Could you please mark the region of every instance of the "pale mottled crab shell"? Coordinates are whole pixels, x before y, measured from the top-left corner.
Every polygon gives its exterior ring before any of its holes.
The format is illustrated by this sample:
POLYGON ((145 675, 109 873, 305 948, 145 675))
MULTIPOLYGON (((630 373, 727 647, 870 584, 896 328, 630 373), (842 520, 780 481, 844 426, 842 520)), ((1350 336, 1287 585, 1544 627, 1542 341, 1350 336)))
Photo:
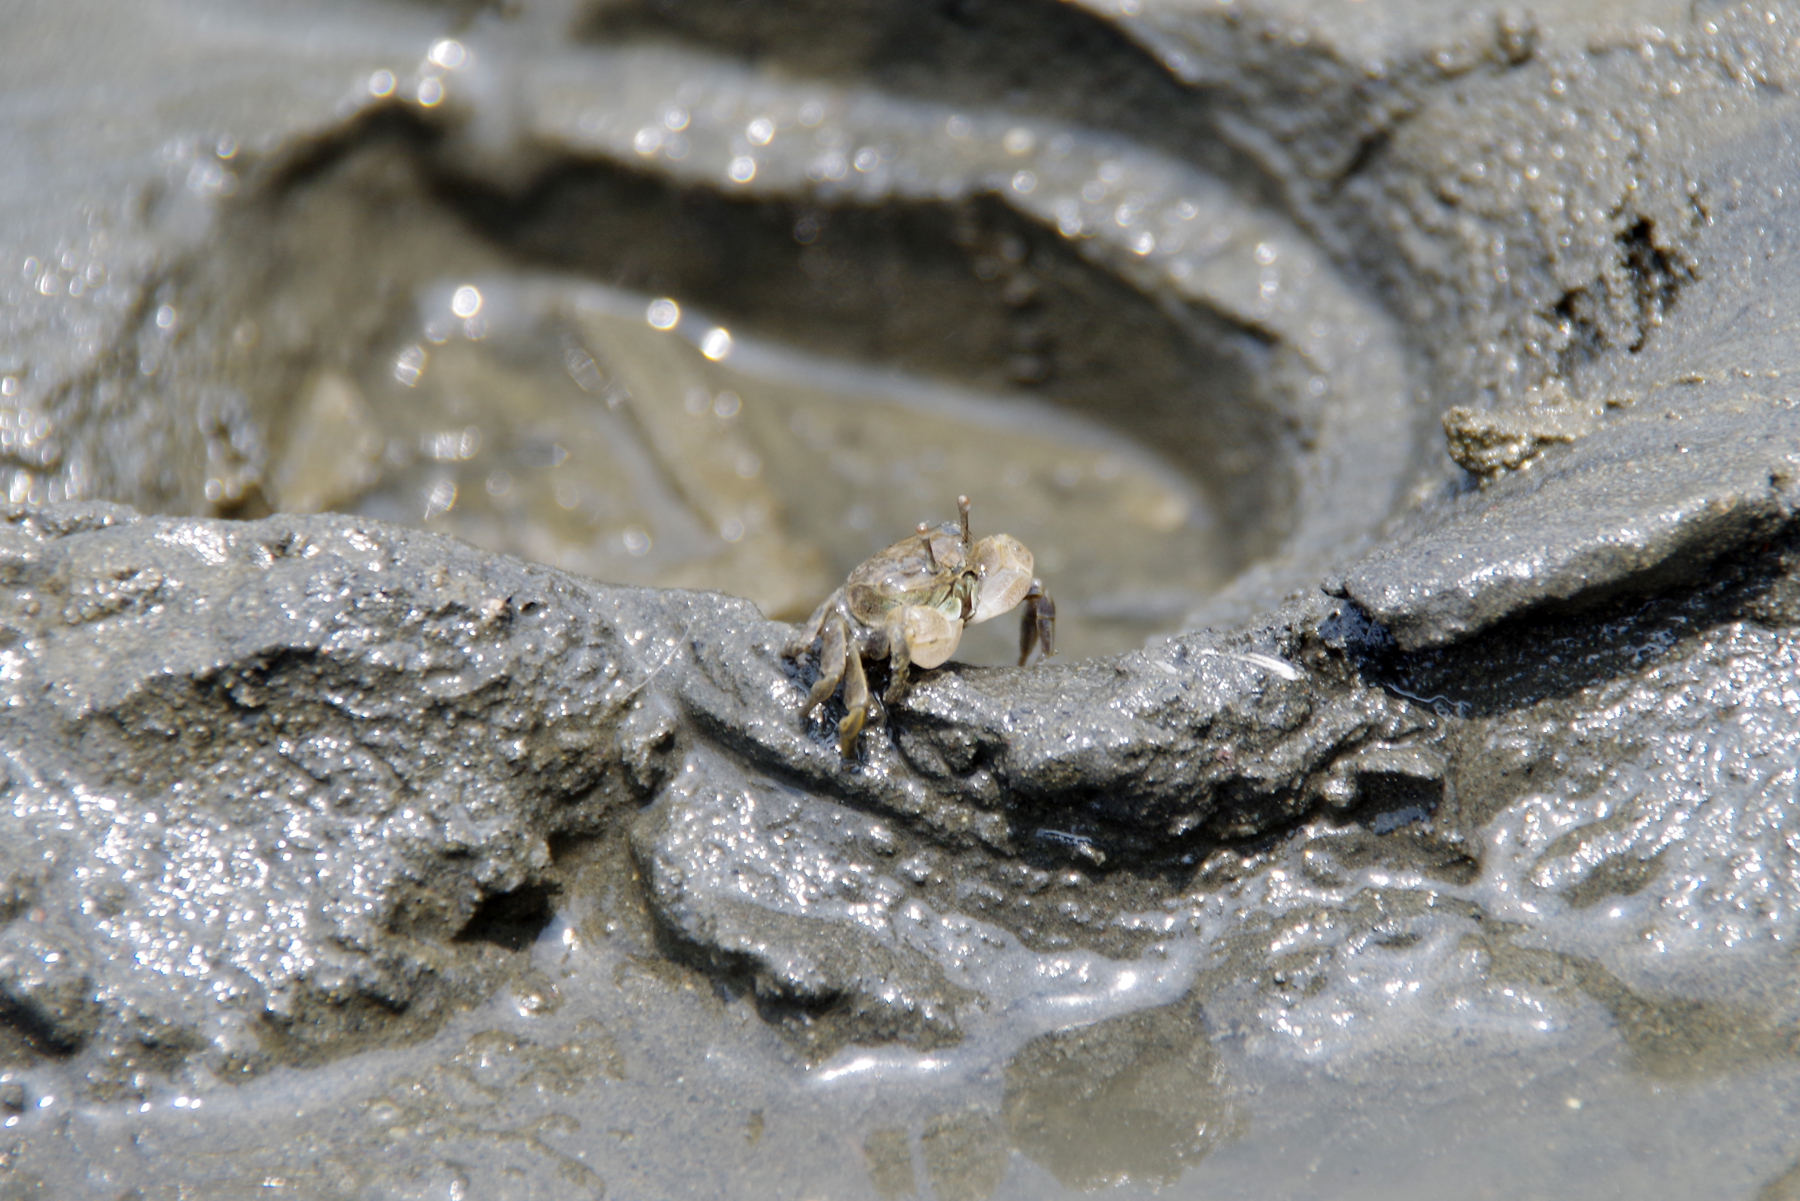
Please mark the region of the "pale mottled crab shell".
POLYGON ((877 626, 889 610, 902 605, 920 605, 941 608, 960 616, 960 601, 953 596, 956 580, 963 574, 964 560, 958 526, 947 524, 937 529, 899 541, 855 569, 843 587, 857 621, 877 626), (928 539, 933 553, 925 552, 928 539))
POLYGON ((981 581, 974 610, 967 624, 977 624, 1009 612, 1023 601, 1033 582, 1034 560, 1029 548, 1011 535, 1000 534, 981 539, 973 549, 973 563, 981 581))

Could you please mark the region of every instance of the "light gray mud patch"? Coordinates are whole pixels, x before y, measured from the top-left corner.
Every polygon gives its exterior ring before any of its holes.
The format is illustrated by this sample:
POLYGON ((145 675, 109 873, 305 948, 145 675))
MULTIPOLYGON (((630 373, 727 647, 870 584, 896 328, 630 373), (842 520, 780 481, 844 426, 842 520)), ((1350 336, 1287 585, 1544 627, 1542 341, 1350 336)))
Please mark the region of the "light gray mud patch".
POLYGON ((77 1060, 98 1095, 136 1092, 192 1052, 223 1077, 429 1033, 446 1011, 490 990, 552 914, 549 840, 600 829, 608 808, 652 788, 674 721, 645 706, 630 640, 648 637, 635 610, 609 616, 562 596, 570 583, 519 563, 470 564, 468 550, 333 519, 241 525, 141 519, 126 509, 10 510, 4 523, 8 814, 4 1000, 21 1057, 77 1060))
POLYGON ((1475 495, 1431 529, 1382 549, 1356 565, 1333 589, 1357 601, 1407 649, 1444 645, 1534 606, 1593 603, 1627 591, 1643 595, 1698 580, 1718 558, 1770 536, 1791 521, 1800 507, 1800 406, 1790 397, 1763 394, 1664 409, 1646 406, 1528 471, 1475 495))

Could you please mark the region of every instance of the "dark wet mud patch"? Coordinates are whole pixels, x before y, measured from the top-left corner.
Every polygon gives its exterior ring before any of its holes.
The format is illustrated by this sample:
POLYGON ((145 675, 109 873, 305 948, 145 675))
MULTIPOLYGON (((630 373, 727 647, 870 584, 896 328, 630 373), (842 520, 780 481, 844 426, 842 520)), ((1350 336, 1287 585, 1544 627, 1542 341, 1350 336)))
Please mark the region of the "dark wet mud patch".
POLYGON ((1480 873, 1479 847, 1434 819, 1446 794, 1442 766, 1386 765, 1379 749, 1365 756, 1349 755, 1320 776, 1333 795, 1251 837, 1223 838, 1205 831, 1159 837, 1092 818, 1077 805, 1058 817, 1021 814, 1013 819, 1008 837, 1017 850, 1008 864, 971 864, 972 875, 1006 882, 1006 897, 1023 881, 1043 890, 1044 881, 1079 878, 1091 916, 1086 922, 1068 922, 1073 912, 1039 905, 1035 920, 1000 919, 1030 944, 1054 948, 1061 938, 1106 949, 1109 954, 1130 953, 1131 943, 1098 930, 1098 914, 1138 910, 1185 891, 1214 889, 1293 847, 1304 847, 1304 862, 1321 883, 1342 884, 1341 873, 1380 868, 1416 872, 1447 883, 1468 884, 1480 873))
POLYGON ((555 916, 554 902, 561 888, 551 882, 538 882, 484 897, 452 941, 465 944, 486 943, 508 951, 524 951, 534 943, 555 916))
POLYGON ((72 989, 50 990, 0 986, 0 1063, 16 1065, 43 1059, 68 1059, 83 1050, 100 1026, 100 1010, 91 997, 92 983, 79 980, 72 989))
POLYGON ((809 1063, 821 1063, 849 1047, 899 1043, 923 1052, 953 1047, 963 1040, 959 1009, 980 1004, 978 996, 946 979, 939 964, 832 922, 765 913, 745 906, 723 914, 715 910, 697 937, 664 922, 659 924, 658 953, 709 980, 724 1003, 749 998, 761 1020, 780 1032, 809 1063))
POLYGON ((472 986, 469 980, 430 979, 432 973, 415 966, 407 989, 387 992, 361 988, 338 989, 330 995, 306 998, 288 1014, 260 1013, 251 1027, 259 1054, 253 1059, 243 1059, 242 1074, 261 1074, 274 1065, 290 1067, 320 1067, 344 1057, 387 1047, 415 1045, 430 1039, 454 1013, 478 1002, 500 984, 500 975, 472 986))
MULTIPOLYGON (((1658 879, 1665 867, 1665 848, 1647 856, 1624 853, 1609 856, 1598 863, 1579 881, 1562 892, 1563 899, 1574 909, 1587 909, 1613 898, 1635 896, 1658 879)), ((1593 835, 1590 828, 1585 827, 1569 836, 1567 847, 1556 842, 1546 849, 1546 857, 1568 852, 1593 835)))

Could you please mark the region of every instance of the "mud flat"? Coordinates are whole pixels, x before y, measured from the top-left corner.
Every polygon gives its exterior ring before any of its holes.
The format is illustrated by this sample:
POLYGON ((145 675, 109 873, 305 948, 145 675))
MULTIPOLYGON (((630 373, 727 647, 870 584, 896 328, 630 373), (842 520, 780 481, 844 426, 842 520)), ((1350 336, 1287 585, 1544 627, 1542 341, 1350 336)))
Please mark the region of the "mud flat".
POLYGON ((626 3, 227 5, 185 0, 155 10, 27 4, 0 50, 0 755, 0 1194, 75 1197, 936 1196, 1739 1196, 1798 1196, 1800 849, 1800 395, 1795 392, 1798 11, 1782 6, 1593 3, 1492 10, 1428 4, 626 3), (855 564, 968 492, 980 527, 1026 540, 1060 605, 1062 657, 1022 670, 986 628, 840 756, 832 721, 800 718, 812 668, 782 656, 790 625, 855 564))

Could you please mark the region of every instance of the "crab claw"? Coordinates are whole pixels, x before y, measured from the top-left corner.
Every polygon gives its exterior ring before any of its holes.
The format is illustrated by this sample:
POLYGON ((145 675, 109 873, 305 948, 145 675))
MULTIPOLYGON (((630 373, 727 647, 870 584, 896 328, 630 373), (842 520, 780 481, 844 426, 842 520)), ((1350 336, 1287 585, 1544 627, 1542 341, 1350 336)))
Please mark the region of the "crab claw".
POLYGON ((1021 624, 1021 649, 1019 665, 1024 667, 1030 659, 1034 649, 1041 649, 1044 659, 1056 654, 1054 639, 1056 616, 1054 601, 1038 580, 1034 580, 1025 598, 1021 624))
POLYGON ((975 545, 972 558, 975 569, 980 579, 980 586, 973 611, 966 624, 978 624, 1010 611, 1025 599, 1033 584, 1034 561, 1030 550, 1010 535, 1000 534, 985 538, 975 545))
POLYGON ((908 661, 914 666, 927 669, 941 665, 955 653, 960 641, 962 624, 935 609, 923 606, 905 606, 899 611, 902 633, 905 641, 908 661))

